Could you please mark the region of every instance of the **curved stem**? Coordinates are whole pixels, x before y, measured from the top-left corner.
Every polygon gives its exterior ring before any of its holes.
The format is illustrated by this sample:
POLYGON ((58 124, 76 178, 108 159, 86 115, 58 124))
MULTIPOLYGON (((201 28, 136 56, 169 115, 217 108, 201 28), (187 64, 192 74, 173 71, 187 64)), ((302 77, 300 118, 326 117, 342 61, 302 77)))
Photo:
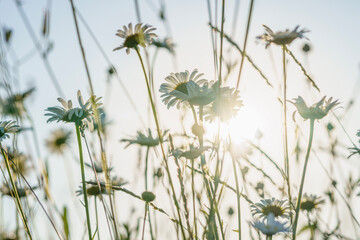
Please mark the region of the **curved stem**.
POLYGON ((98 240, 100 240, 99 224, 98 218, 98 214, 97 201, 97 196, 94 197, 95 210, 96 222, 97 232, 98 240))
POLYGON ((312 144, 314 129, 314 119, 310 119, 310 133, 308 145, 303 170, 300 187, 298 196, 297 201, 296 209, 295 214, 295 218, 293 226, 293 240, 297 239, 296 238, 296 231, 298 220, 300 207, 302 194, 304 183, 307 166, 310 153, 312 144))
POLYGON ((237 203, 238 219, 238 228, 239 226, 238 232, 239 240, 241 240, 241 212, 240 205, 239 188, 239 183, 236 168, 235 159, 236 158, 232 157, 232 161, 233 165, 234 174, 236 186, 237 203))
MULTIPOLYGON (((283 107, 284 127, 284 162, 285 174, 287 185, 288 195, 288 199, 290 208, 290 212, 292 213, 292 206, 291 201, 292 203, 291 190, 290 178, 289 167, 289 161, 288 146, 287 125, 287 84, 286 63, 286 59, 285 55, 286 51, 284 46, 283 48, 282 56, 283 68, 283 107)), ((293 219, 292 214, 290 214, 290 218, 291 224, 293 219)))
POLYGON ((145 229, 146 219, 147 213, 148 207, 147 209, 148 203, 146 203, 145 206, 145 211, 143 225, 142 234, 142 238, 140 239, 144 240, 144 235, 145 229))
POLYGON ((80 164, 81 170, 82 184, 84 199, 84 203, 85 205, 87 222, 88 234, 89 240, 92 240, 91 227, 90 221, 90 217, 88 203, 87 192, 85 178, 84 164, 82 148, 80 132, 80 126, 77 122, 75 125, 77 137, 77 139, 79 151, 80 164))
POLYGON ((147 192, 148 188, 148 163, 149 149, 151 148, 147 147, 145 161, 145 189, 147 192))
MULTIPOLYGON (((16 207, 20 215, 24 225, 26 233, 27 233, 30 240, 32 239, 32 235, 31 235, 27 221, 27 219, 24 213, 18 193, 17 188, 17 187, 14 182, 10 168, 8 159, 7 155, 4 151, 1 145, 0 143, 0 145, 1 151, 4 158, 10 181, 14 195, 13 197, 16 205, 16 207)), ((10 187, 9 185, 10 193, 11 191, 10 187)))
POLYGON ((185 231, 182 222, 179 204, 176 197, 175 193, 175 189, 172 180, 170 171, 166 157, 165 152, 163 145, 163 140, 159 124, 156 110, 151 91, 148 78, 147 76, 145 67, 141 56, 138 48, 136 46, 135 50, 139 58, 144 75, 148 94, 151 105, 156 127, 160 142, 161 151, 165 165, 165 169, 167 173, 169 181, 170 187, 171 187, 173 200, 177 210, 178 218, 181 231, 184 240, 185 239, 186 239, 185 231))
POLYGON ((240 65, 240 69, 239 72, 236 86, 236 90, 238 90, 240 82, 240 79, 242 71, 244 61, 246 54, 246 50, 248 35, 250 27, 251 17, 252 16, 254 0, 251 0, 250 5, 248 17, 247 24, 246 32, 245 37, 243 48, 242 56, 240 65))

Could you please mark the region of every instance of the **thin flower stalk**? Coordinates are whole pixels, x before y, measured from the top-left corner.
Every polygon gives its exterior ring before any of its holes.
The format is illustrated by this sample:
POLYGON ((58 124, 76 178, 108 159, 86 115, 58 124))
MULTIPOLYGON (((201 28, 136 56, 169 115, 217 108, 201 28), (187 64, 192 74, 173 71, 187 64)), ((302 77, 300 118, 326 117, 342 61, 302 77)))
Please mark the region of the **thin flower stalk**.
POLYGON ((145 210, 143 223, 142 234, 142 238, 140 239, 144 240, 144 236, 145 230, 146 220, 148 209, 148 203, 146 202, 145 206, 145 210))
POLYGON ((241 240, 241 212, 240 197, 239 182, 237 173, 236 168, 235 158, 236 157, 232 156, 232 160, 234 175, 236 187, 236 191, 237 205, 238 229, 238 236, 239 240, 241 240))
MULTIPOLYGON (((80 34, 79 26, 78 25, 75 7, 73 1, 74 0, 70 0, 70 2, 72 10, 72 14, 74 19, 74 23, 76 30, 78 40, 84 64, 91 93, 91 104, 94 114, 95 123, 96 123, 98 127, 97 130, 97 134, 99 139, 101 151, 101 158, 107 184, 109 193, 110 191, 111 183, 110 178, 110 174, 108 170, 108 167, 106 154, 103 143, 101 133, 103 129, 102 130, 102 125, 99 116, 99 114, 94 93, 94 89, 92 83, 91 77, 86 58, 85 53, 80 34)), ((114 216, 115 216, 113 204, 112 197, 113 196, 109 195, 109 199, 112 216, 114 216)), ((116 219, 113 217, 113 224, 116 236, 119 236, 119 233, 117 227, 116 219)))
POLYGON ((8 173, 11 185, 15 196, 13 196, 16 206, 17 209, 20 215, 25 228, 25 230, 30 240, 32 240, 33 239, 29 229, 28 222, 23 209, 22 206, 17 189, 17 188, 12 177, 12 174, 10 168, 8 157, 3 148, 1 144, 0 145, 1 151, 4 158, 4 159, 8 173))
POLYGON ((223 51, 223 44, 224 32, 225 14, 225 0, 222 0, 222 6, 221 23, 220 40, 220 48, 219 65, 219 74, 218 78, 220 82, 219 87, 221 86, 222 80, 222 69, 223 51))
POLYGON ((288 48, 284 45, 283 48, 286 52, 286 53, 290 55, 295 62, 295 63, 299 64, 298 65, 301 69, 301 70, 306 77, 311 83, 314 88, 320 92, 320 89, 319 88, 313 79, 312 79, 303 66, 300 62, 288 48))
POLYGON ((86 186, 85 174, 84 167, 84 163, 83 156, 81 139, 80 132, 80 126, 77 122, 75 125, 79 152, 80 163, 81 171, 82 185, 84 197, 84 203, 86 211, 87 225, 88 234, 89 240, 92 240, 92 234, 91 230, 90 217, 88 204, 88 200, 86 186))
POLYGON ((302 193, 303 190, 305 177, 307 166, 310 153, 313 139, 314 129, 314 123, 315 119, 310 119, 310 134, 308 144, 303 171, 301 180, 300 187, 298 195, 295 213, 295 217, 293 225, 293 233, 292 235, 294 240, 296 239, 296 232, 298 221, 300 210, 301 203, 302 193))
POLYGON ((170 185, 171 187, 173 198, 177 211, 179 224, 180 226, 182 235, 185 240, 186 237, 184 227, 183 228, 182 221, 180 211, 180 207, 175 194, 175 189, 172 180, 171 176, 170 171, 166 157, 163 145, 163 138, 161 133, 159 124, 157 114, 150 87, 149 82, 144 64, 138 47, 135 47, 135 50, 139 58, 144 75, 148 94, 152 110, 154 119, 159 137, 161 150, 164 162, 165 162, 165 167, 169 180, 170 185))
MULTIPOLYGON (((290 173, 288 146, 288 136, 287 131, 288 133, 287 126, 287 80, 286 63, 286 59, 285 52, 286 46, 284 45, 282 46, 283 50, 282 52, 283 72, 283 118, 284 130, 284 162, 285 174, 287 186, 288 197, 289 203, 290 203, 292 199, 291 194, 290 173)), ((292 214, 290 214, 290 220, 292 223, 292 214)), ((292 205, 290 204, 290 213, 291 211, 292 205)))
POLYGON ((238 90, 240 82, 240 79, 242 71, 244 61, 246 54, 246 50, 248 35, 250 27, 250 25, 253 9, 254 0, 251 0, 249 10, 248 16, 247 25, 245 36, 245 38, 244 42, 242 55, 239 72, 236 86, 236 90, 238 90))
MULTIPOLYGON (((186 223, 188 230, 190 238, 191 239, 193 239, 193 234, 191 230, 189 213, 187 199, 185 192, 185 187, 180 165, 177 156, 174 156, 174 160, 177 168, 177 174, 181 189, 181 196, 183 200, 183 202, 185 213, 185 217, 186 223)), ((174 151, 174 147, 172 139, 172 138, 171 134, 169 138, 170 141, 171 151, 174 151)))
MULTIPOLYGON (((104 212, 106 215, 107 227, 108 225, 109 232, 111 239, 113 238, 110 226, 109 219, 110 218, 115 218, 115 216, 109 216, 110 214, 105 204, 104 200, 102 196, 102 187, 100 181, 98 177, 98 173, 97 172, 96 167, 92 158, 91 154, 86 137, 84 133, 83 132, 82 136, 84 139, 89 158, 91 162, 91 166, 93 170, 96 180, 97 185, 99 190, 100 195, 100 199, 103 206, 104 212)), ((106 190, 109 194, 109 199, 111 196, 111 191, 109 191, 109 187, 106 186, 107 189, 106 190)))

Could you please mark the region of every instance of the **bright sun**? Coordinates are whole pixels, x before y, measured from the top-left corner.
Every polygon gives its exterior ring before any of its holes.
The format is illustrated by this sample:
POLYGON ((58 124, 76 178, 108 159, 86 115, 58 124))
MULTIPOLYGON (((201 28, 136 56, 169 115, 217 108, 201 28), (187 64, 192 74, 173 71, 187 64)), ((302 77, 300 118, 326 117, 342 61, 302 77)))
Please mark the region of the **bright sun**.
MULTIPOLYGON (((257 133, 261 130, 263 126, 260 115, 257 111, 249 107, 243 107, 239 112, 236 117, 232 119, 227 123, 221 123, 220 126, 221 130, 220 131, 220 137, 223 139, 227 139, 230 135, 232 142, 237 143, 243 142, 246 138, 250 140, 254 139, 257 133)), ((206 129, 209 137, 213 139, 217 136, 218 129, 218 125, 217 121, 206 125, 206 129)))

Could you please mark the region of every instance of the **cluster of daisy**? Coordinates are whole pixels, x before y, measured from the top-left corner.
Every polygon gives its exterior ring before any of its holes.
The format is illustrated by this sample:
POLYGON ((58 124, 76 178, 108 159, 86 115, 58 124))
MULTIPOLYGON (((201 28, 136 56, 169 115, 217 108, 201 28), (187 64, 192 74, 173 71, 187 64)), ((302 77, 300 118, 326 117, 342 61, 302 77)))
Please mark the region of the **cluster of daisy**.
POLYGON ((259 202, 261 203, 256 203, 251 206, 251 212, 255 219, 252 224, 254 228, 260 231, 267 236, 272 236, 278 233, 286 233, 291 231, 291 227, 289 225, 287 220, 289 219, 291 213, 289 204, 288 204, 287 200, 278 200, 274 198, 269 199, 264 199, 259 202))
POLYGON ((242 105, 242 101, 240 99, 239 92, 233 88, 227 87, 221 87, 219 81, 209 81, 201 77, 205 74, 199 73, 197 68, 190 73, 187 69, 186 72, 172 73, 165 78, 166 83, 161 84, 160 89, 162 100, 167 107, 168 108, 175 106, 178 108, 193 106, 204 107, 205 120, 213 121, 216 117, 223 121, 226 121, 235 116, 237 112, 242 105))

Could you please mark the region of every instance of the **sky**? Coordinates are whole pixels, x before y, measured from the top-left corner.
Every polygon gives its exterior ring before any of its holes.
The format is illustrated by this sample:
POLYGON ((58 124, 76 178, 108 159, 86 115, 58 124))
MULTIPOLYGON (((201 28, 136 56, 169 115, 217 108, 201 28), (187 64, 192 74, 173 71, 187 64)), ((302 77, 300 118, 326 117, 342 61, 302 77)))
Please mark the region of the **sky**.
MULTIPOLYGON (((302 95, 309 104, 320 100, 322 96, 332 96, 344 105, 336 111, 340 116, 349 100, 355 97, 354 106, 341 121, 352 140, 356 141, 355 133, 360 127, 359 98, 360 82, 360 34, 359 30, 360 16, 360 1, 354 0, 343 1, 337 0, 298 1, 280 0, 255 0, 248 40, 247 53, 273 83, 274 89, 269 88, 249 64, 245 62, 240 88, 240 92, 244 105, 238 116, 230 125, 234 140, 240 142, 246 139, 253 139, 257 131, 263 132, 263 147, 273 153, 275 158, 281 159, 281 108, 277 98, 280 94, 280 85, 282 77, 281 49, 276 47, 265 48, 263 44, 255 39, 264 32, 263 23, 276 31, 293 28, 298 25, 308 30, 307 39, 296 40, 289 48, 305 66, 321 90, 320 94, 308 86, 299 68, 292 60, 288 58, 288 95, 290 99, 302 95), (304 43, 310 44, 312 50, 306 58, 301 50, 304 43)), ((155 89, 158 89, 164 78, 172 72, 197 69, 208 79, 214 79, 213 55, 210 34, 207 1, 175 0, 164 1, 169 29, 160 21, 158 12, 161 1, 151 0, 139 0, 141 20, 156 27, 158 36, 164 38, 170 34, 176 46, 176 62, 166 51, 160 51, 154 69, 155 89)), ((122 80, 146 123, 150 122, 146 89, 138 58, 134 52, 128 55, 123 51, 112 51, 123 41, 115 35, 116 31, 131 22, 136 24, 137 20, 133 1, 89 1, 75 1, 76 6, 90 27, 109 58, 116 67, 122 80)), ((137 165, 129 159, 137 157, 137 149, 133 148, 124 149, 118 140, 130 136, 143 127, 117 80, 112 78, 108 90, 106 86, 108 65, 81 21, 79 25, 96 95, 102 96, 113 124, 108 143, 109 157, 117 173, 132 183, 137 177, 133 171, 137 165)), ((89 95, 89 88, 76 35, 71 9, 69 1, 52 1, 50 11, 50 32, 49 39, 54 46, 49 56, 50 63, 67 99, 76 99, 76 93, 79 88, 86 99, 89 95)), ((52 84, 39 54, 36 54, 18 68, 19 91, 36 85, 36 92, 28 106, 34 119, 41 143, 55 127, 53 123, 47 125, 43 110, 50 106, 58 105, 57 99, 59 95, 52 84)), ((14 65, 14 56, 20 58, 30 52, 34 52, 34 45, 13 0, 0 0, 0 26, 13 29, 13 35, 10 48, 5 48, 9 65, 14 65)), ((37 39, 41 39, 41 28, 44 11, 49 1, 40 0, 35 2, 22 1, 23 8, 36 35, 37 39)), ((62 195, 62 191, 66 191, 68 184, 57 179, 67 179, 58 172, 64 169, 62 161, 56 158, 50 159, 54 173, 53 188, 55 197, 62 202, 68 201, 62 195)), ((171 129, 180 129, 178 122, 179 111, 175 109, 167 110, 158 93, 156 97, 162 126, 171 129)), ((244 40, 249 2, 241 0, 238 17, 233 38, 241 47, 244 40)), ((235 1, 226 1, 224 32, 231 34, 234 16, 235 1)), ((342 165, 346 171, 353 171, 358 177, 359 162, 349 161, 342 165), (357 168, 351 169, 352 164, 356 164, 357 168)), ((324 125, 318 124, 319 138, 314 140, 318 148, 326 139, 324 125)), ((298 117, 297 122, 303 127, 305 137, 301 143, 306 144, 308 123, 303 121, 298 117)), ((344 131, 338 131, 338 135, 344 145, 352 146, 344 131)), ((235 87, 237 71, 236 69, 227 84, 235 87)), ((234 60, 239 60, 239 54, 233 48, 228 52, 234 60)), ((311 186, 315 192, 322 187, 321 182, 325 181, 322 173, 318 179, 320 186, 311 186)), ((215 3, 218 3, 218 18, 220 14, 220 1, 210 1, 214 12, 215 3)), ((130 198, 118 199, 123 204, 129 204, 130 198)), ((307 174, 317 174, 317 164, 307 174)), ((48 158, 46 150, 42 147, 42 158, 48 158)), ((79 169, 76 164, 70 163, 75 173, 79 169)), ((337 122, 332 115, 326 121, 337 122)), ((290 131, 289 139, 295 139, 294 134, 290 131)), ((309 176, 308 187, 314 179, 309 176)), ((74 175, 74 181, 79 180, 80 176, 74 175)), ((141 188, 134 186, 134 190, 140 192, 141 188)), ((150 55, 154 53, 154 49, 149 48, 150 55)), ((229 46, 226 42, 225 51, 229 46)), ((300 175, 295 171, 295 176, 300 175)))

